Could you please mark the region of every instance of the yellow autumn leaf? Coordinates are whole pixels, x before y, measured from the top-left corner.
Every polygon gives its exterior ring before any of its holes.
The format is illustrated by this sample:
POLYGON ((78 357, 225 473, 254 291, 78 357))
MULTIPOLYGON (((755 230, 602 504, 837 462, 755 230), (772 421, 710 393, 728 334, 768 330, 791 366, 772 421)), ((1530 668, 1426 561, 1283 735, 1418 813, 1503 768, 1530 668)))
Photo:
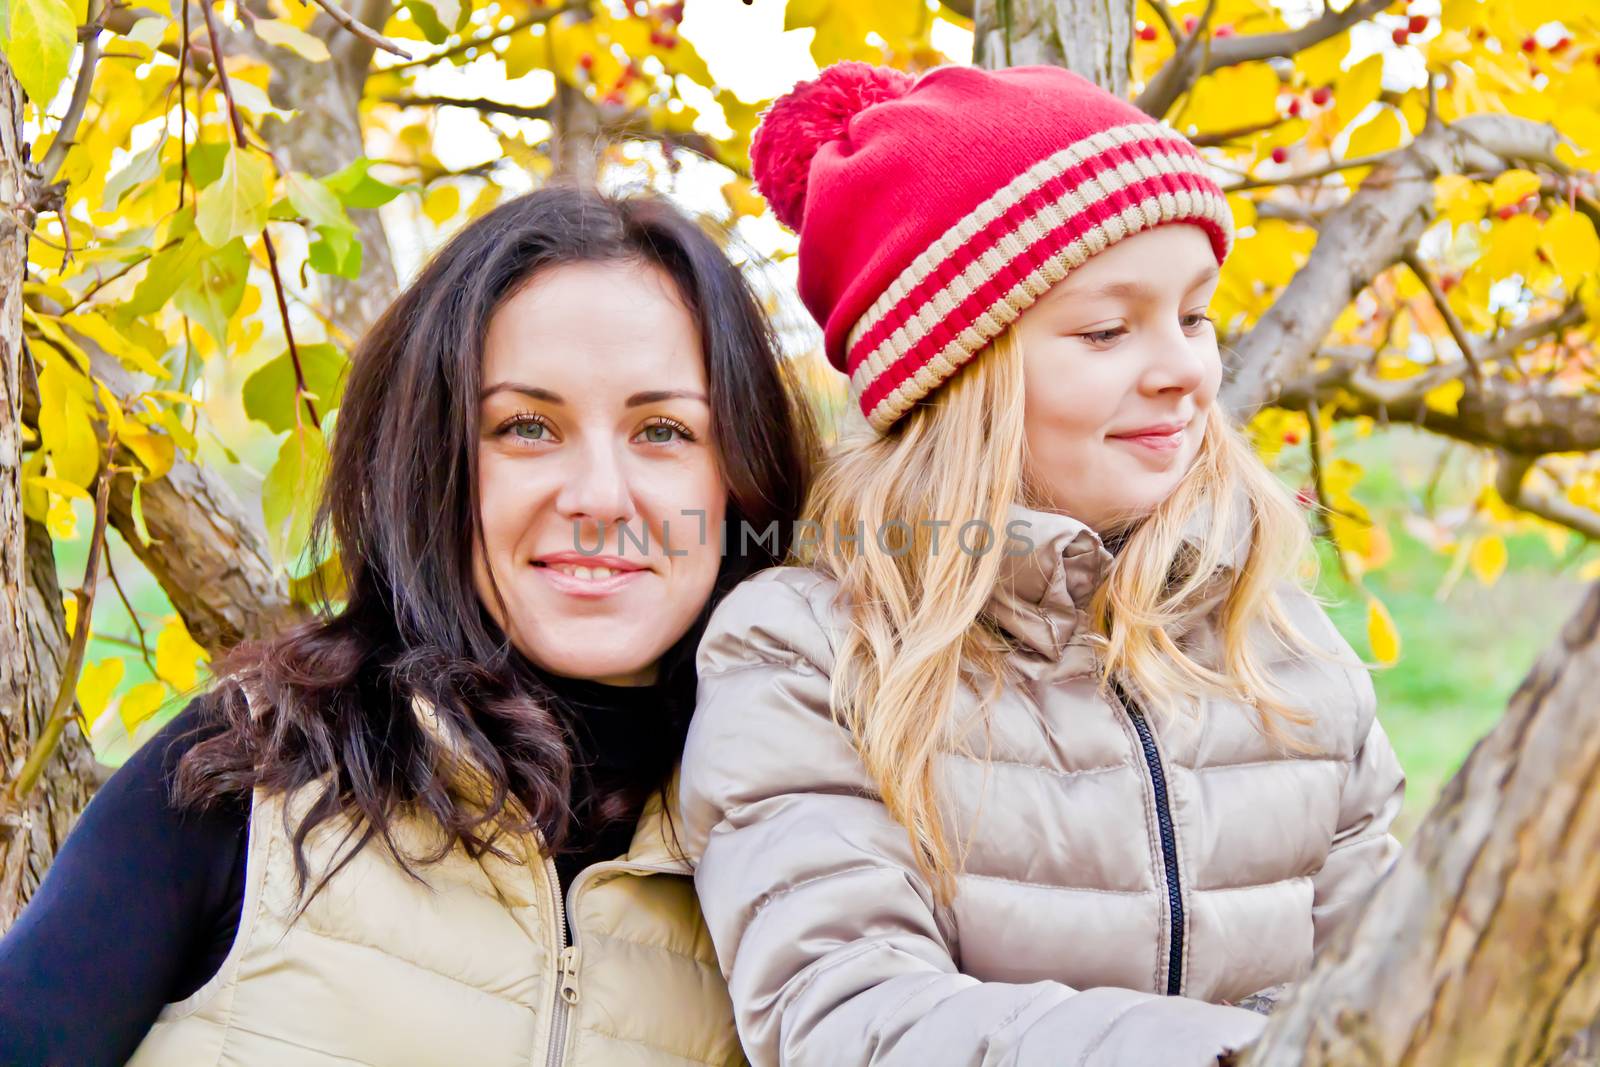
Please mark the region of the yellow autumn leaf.
POLYGON ((1232 213, 1236 230, 1254 226, 1257 218, 1257 212, 1255 201, 1243 195, 1234 194, 1227 197, 1227 202, 1232 213))
POLYGON ((1592 224, 1587 218, 1563 207, 1552 214, 1542 229, 1541 244, 1551 258, 1556 269, 1568 280, 1570 287, 1575 289, 1580 282, 1600 269, 1600 241, 1592 224))
POLYGON ((1397 112, 1393 107, 1385 106, 1379 109, 1373 117, 1352 132, 1345 153, 1347 159, 1356 159, 1380 154, 1399 147, 1404 139, 1405 129, 1397 112))
POLYGON ((1338 130, 1345 127, 1378 98, 1382 86, 1383 56, 1375 53, 1339 77, 1334 86, 1334 110, 1333 129, 1338 130))
POLYGON ((122 680, 125 669, 124 661, 116 657, 111 657, 94 664, 84 666, 80 673, 75 692, 84 719, 91 727, 105 710, 116 687, 122 680))
POLYGON ((1479 538, 1473 545, 1470 556, 1470 566, 1476 578, 1485 586, 1493 585, 1503 574, 1507 564, 1507 550, 1503 539, 1499 535, 1490 534, 1479 538))
POLYGON ((1390 665, 1398 661, 1401 650, 1401 637, 1390 614, 1382 602, 1375 597, 1369 597, 1367 612, 1367 633, 1374 659, 1381 664, 1390 665))
POLYGON ((1464 394, 1465 388, 1464 383, 1458 378, 1436 387, 1424 394, 1424 404, 1430 410, 1446 415, 1457 415, 1459 401, 1464 394))
POLYGON ((458 212, 460 205, 460 190, 453 184, 439 184, 430 189, 424 198, 422 206, 425 216, 437 226, 441 226, 458 212))
POLYGON ((1477 222, 1485 215, 1489 201, 1489 194, 1481 184, 1469 177, 1461 175, 1449 174, 1440 177, 1435 186, 1435 210, 1453 223, 1477 222))
POLYGON ((46 526, 52 537, 58 541, 68 541, 76 539, 77 535, 76 513, 69 501, 62 497, 51 497, 46 516, 46 526))
POLYGON ((124 694, 118 704, 118 714, 128 734, 132 736, 140 725, 158 711, 166 698, 166 688, 160 681, 144 682, 133 687, 124 694))
POLYGON ((1518 204, 1528 196, 1537 193, 1541 187, 1541 180, 1538 175, 1526 170, 1513 169, 1496 176, 1491 187, 1491 205, 1494 210, 1518 204))
POLYGON ((723 195, 733 213, 735 219, 745 216, 760 216, 766 209, 766 200, 755 192, 751 182, 742 178, 736 178, 720 188, 723 195))
POLYGON ((157 638, 155 663, 158 676, 181 693, 196 687, 199 677, 198 664, 208 658, 204 649, 195 642, 189 634, 180 616, 172 615, 167 618, 157 638))

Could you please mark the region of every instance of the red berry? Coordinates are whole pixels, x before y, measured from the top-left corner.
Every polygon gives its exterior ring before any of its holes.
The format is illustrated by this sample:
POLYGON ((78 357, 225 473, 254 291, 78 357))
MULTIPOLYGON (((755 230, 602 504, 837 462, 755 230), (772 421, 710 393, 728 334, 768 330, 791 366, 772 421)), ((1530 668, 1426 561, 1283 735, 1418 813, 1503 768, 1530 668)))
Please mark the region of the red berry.
POLYGON ((670 35, 663 35, 661 43, 661 47, 669 51, 675 48, 678 42, 678 38, 670 35))
POLYGON ((1478 27, 1474 29, 1473 34, 1474 39, 1481 42, 1487 39, 1488 33, 1486 29, 1482 27, 1478 27))
POLYGON ((1216 38, 1224 38, 1233 36, 1235 32, 1234 28, 1230 25, 1223 25, 1216 28, 1212 35, 1216 38))
POLYGON ((663 8, 661 13, 663 18, 674 23, 681 23, 684 15, 685 4, 681 2, 672 3, 667 5, 663 8))
POLYGON ((622 93, 614 90, 606 95, 602 101, 605 104, 614 106, 622 104, 624 100, 622 93))
POLYGON ((1426 31, 1429 24, 1429 17, 1422 15, 1411 15, 1406 26, 1410 33, 1415 34, 1420 34, 1426 31))
POLYGON ((1195 15, 1190 15, 1185 17, 1183 25, 1185 34, 1192 34, 1198 25, 1198 19, 1195 15))
POLYGON ((1289 158, 1289 154, 1286 148, 1282 146, 1278 146, 1273 149, 1271 155, 1272 161, 1277 164, 1285 164, 1289 158))
POLYGON ((1439 282, 1442 291, 1448 293, 1459 283, 1459 279, 1457 275, 1453 274, 1446 274, 1440 277, 1439 282))
POLYGON ((1531 54, 1535 52, 1537 48, 1537 41, 1533 36, 1529 36, 1522 41, 1521 48, 1525 53, 1531 54))
POLYGON ((1285 444, 1292 445, 1298 444, 1300 440, 1300 435, 1293 431, 1286 431, 1283 436, 1283 440, 1285 444))
POLYGON ((1550 47, 1551 54, 1559 54, 1565 51, 1572 43, 1570 37, 1563 37, 1550 47))
POLYGON ((1145 24, 1141 26, 1138 31, 1138 36, 1141 41, 1152 42, 1156 40, 1158 35, 1156 28, 1152 25, 1145 24))
POLYGON ((580 56, 578 61, 579 65, 583 70, 588 71, 593 69, 595 62, 594 56, 590 53, 585 52, 580 56))
POLYGON ((1410 32, 1406 27, 1397 28, 1392 31, 1392 41, 1398 46, 1403 46, 1407 44, 1410 32))
POLYGON ((1324 85, 1313 90, 1311 98, 1314 105, 1319 106, 1324 106, 1329 103, 1332 97, 1332 89, 1324 85))
POLYGON ((1508 205, 1499 209, 1496 213, 1498 218, 1502 220, 1507 220, 1519 213, 1517 207, 1513 205, 1508 205))
POLYGON ((1302 106, 1301 100, 1297 97, 1290 101, 1287 112, 1290 117, 1297 117, 1301 114, 1302 106))
POLYGON ((1533 214, 1534 219, 1541 223, 1547 222, 1549 218, 1549 212, 1543 209, 1538 209, 1533 214))

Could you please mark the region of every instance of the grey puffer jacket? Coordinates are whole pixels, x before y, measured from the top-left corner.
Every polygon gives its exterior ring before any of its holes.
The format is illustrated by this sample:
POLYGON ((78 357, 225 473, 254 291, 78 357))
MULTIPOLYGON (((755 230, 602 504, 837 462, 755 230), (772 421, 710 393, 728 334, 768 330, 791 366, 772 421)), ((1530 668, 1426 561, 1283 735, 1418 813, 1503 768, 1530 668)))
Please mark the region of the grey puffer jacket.
MULTIPOLYGON (((696 887, 733 999, 741 1038, 753 1065, 951 1065, 1199 1067, 1255 1038, 1266 1017, 1228 1004, 1302 976, 1330 931, 1359 904, 1399 850, 1388 829, 1400 806, 1404 778, 1376 716, 1369 677, 1314 599, 1297 590, 1284 593, 1294 622, 1329 655, 1277 659, 1274 676, 1313 716, 1308 751, 1291 753, 1263 738, 1248 707, 1208 698, 1194 715, 1154 716, 1101 699, 1083 611, 1111 559, 1096 534, 1071 518, 1017 508, 1030 525, 1033 551, 1008 559, 988 612, 1015 639, 1015 674, 965 748, 984 757, 950 754, 941 765, 951 829, 970 845, 953 904, 941 907, 914 863, 906 834, 879 800, 847 733, 829 715, 829 678, 846 617, 830 581, 807 569, 774 568, 740 585, 716 610, 699 652, 699 703, 682 763, 682 841, 697 866, 696 887)), ((1215 633, 1203 627, 1187 639, 1215 647, 1215 633)))

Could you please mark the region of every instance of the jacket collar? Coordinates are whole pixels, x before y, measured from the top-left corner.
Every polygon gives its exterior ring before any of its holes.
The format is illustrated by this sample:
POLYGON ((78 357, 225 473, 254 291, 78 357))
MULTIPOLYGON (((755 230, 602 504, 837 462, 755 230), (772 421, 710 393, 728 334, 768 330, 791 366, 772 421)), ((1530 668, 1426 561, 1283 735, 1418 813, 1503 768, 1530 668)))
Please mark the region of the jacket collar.
MULTIPOLYGON (((1087 622, 1087 610, 1096 591, 1108 575, 1113 556, 1095 530, 1069 515, 1012 505, 1006 529, 1010 537, 1001 541, 1001 570, 986 609, 988 616, 1025 648, 1053 659, 1059 657, 1087 622)), ((1245 563, 1251 544, 1248 500, 1242 494, 1230 504, 1236 510, 1231 542, 1201 601, 1194 606, 1197 615, 1209 610, 1226 594, 1230 574, 1245 563)), ((1211 521, 1208 507, 1196 513, 1186 524, 1186 539, 1198 549, 1211 521)))

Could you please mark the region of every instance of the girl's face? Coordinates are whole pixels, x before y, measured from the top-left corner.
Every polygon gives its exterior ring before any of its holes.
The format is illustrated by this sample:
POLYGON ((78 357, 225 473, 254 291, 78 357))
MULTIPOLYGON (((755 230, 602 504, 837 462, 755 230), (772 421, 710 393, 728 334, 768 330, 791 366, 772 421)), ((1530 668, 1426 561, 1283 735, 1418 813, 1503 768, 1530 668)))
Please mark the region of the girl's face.
POLYGON ((1209 408, 1215 401, 1222 376, 1214 328, 1205 313, 1218 279, 1217 264, 1205 231, 1190 225, 1164 225, 1119 241, 1072 272, 1021 315, 1016 328, 1024 359, 1026 474, 1049 508, 1072 515, 1102 533, 1147 515, 1174 490, 1197 454, 1209 408))
POLYGON ((713 445, 707 380, 697 328, 669 276, 653 265, 624 262, 562 265, 542 272, 505 301, 490 321, 485 345, 479 417, 478 474, 483 544, 474 548, 474 579, 479 596, 518 650, 536 664, 559 675, 624 684, 649 684, 662 654, 687 632, 711 594, 720 563, 720 531, 727 497, 713 445), (490 575, 505 600, 503 610, 490 586, 490 575))

